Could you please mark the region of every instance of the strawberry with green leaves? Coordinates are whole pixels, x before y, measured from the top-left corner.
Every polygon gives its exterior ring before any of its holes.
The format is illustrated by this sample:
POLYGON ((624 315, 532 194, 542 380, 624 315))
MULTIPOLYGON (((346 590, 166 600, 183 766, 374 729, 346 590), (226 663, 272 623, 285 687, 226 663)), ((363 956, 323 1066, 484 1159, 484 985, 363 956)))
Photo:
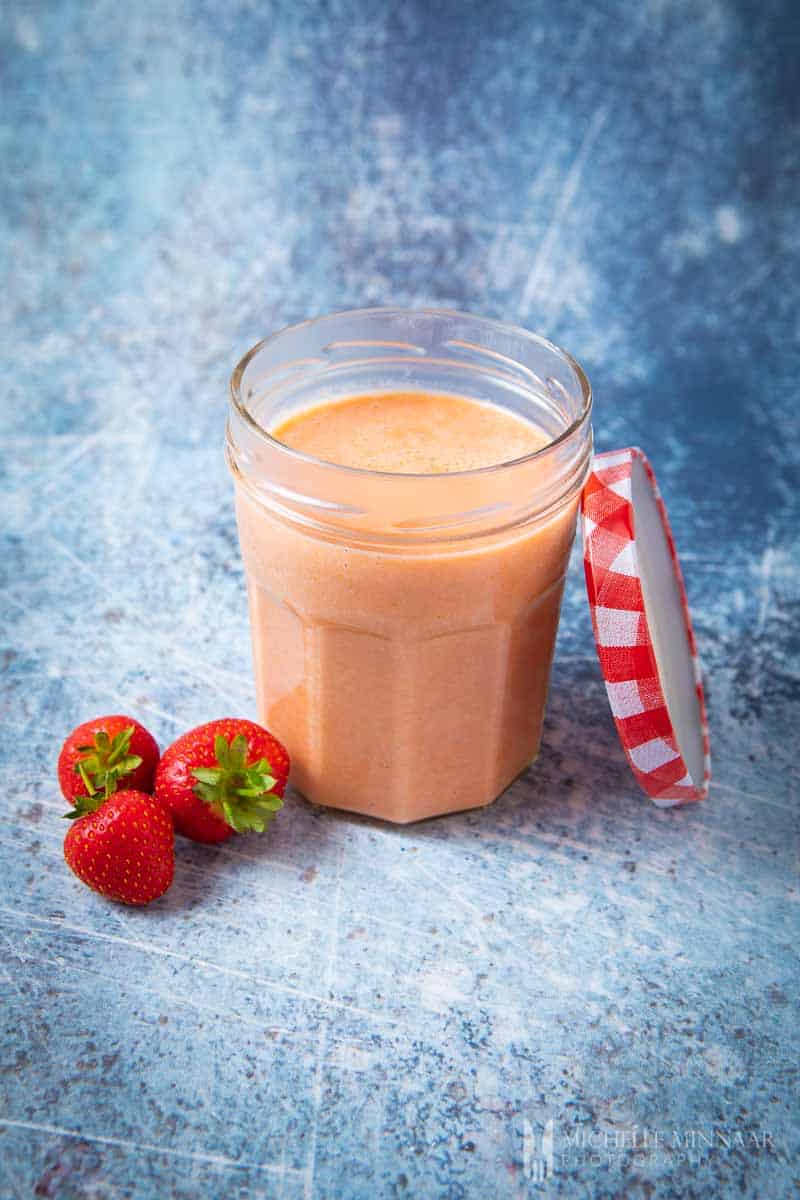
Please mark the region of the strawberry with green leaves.
POLYGON ((101 795, 107 797, 120 787, 136 791, 151 792, 159 756, 158 746, 151 734, 134 718, 122 714, 94 718, 80 725, 67 737, 59 754, 57 770, 63 796, 74 804, 73 817, 95 809, 95 804, 84 805, 83 801, 101 795))
POLYGON ((211 843, 224 841, 235 832, 263 831, 281 807, 290 765, 289 756, 283 745, 265 729, 251 721, 231 718, 213 721, 193 729, 176 740, 163 754, 156 771, 155 795, 172 813, 176 831, 196 841, 211 843))
POLYGON ((99 793, 78 799, 83 809, 83 816, 72 812, 65 815, 74 820, 64 840, 64 857, 71 870, 89 887, 110 899, 132 905, 143 906, 162 895, 172 883, 174 871, 174 834, 171 816, 154 797, 141 791, 118 790, 106 798, 99 793))

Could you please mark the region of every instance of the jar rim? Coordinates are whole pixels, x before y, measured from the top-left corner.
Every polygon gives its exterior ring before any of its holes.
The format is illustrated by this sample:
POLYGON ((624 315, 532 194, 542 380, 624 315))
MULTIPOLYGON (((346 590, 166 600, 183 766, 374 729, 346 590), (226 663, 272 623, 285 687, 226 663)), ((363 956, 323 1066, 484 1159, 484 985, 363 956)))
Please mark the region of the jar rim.
POLYGON ((591 385, 583 369, 570 353, 550 340, 515 324, 462 311, 436 307, 416 308, 401 308, 394 305, 331 312, 283 327, 254 344, 237 363, 230 378, 230 393, 232 405, 251 430, 276 449, 299 461, 359 476, 388 479, 425 480, 467 478, 503 471, 543 458, 572 437, 589 422, 593 405, 591 385), (582 404, 579 414, 564 430, 537 449, 511 460, 450 472, 401 472, 351 466, 315 456, 290 446, 273 435, 254 417, 241 396, 241 384, 247 367, 260 352, 286 334, 319 325, 337 318, 392 317, 425 316, 469 320, 486 329, 494 329, 519 337, 561 358, 573 372, 580 388, 582 404))

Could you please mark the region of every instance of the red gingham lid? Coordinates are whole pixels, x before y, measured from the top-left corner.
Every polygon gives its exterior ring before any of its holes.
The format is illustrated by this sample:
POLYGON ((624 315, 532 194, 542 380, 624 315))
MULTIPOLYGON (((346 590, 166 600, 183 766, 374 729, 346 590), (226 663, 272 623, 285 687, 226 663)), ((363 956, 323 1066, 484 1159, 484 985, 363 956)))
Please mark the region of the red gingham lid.
POLYGON ((594 632, 600 664, 621 742, 638 783, 657 805, 667 807, 705 798, 710 780, 709 735, 701 674, 681 570, 665 509, 650 463, 639 448, 597 454, 582 496, 584 563, 594 632))

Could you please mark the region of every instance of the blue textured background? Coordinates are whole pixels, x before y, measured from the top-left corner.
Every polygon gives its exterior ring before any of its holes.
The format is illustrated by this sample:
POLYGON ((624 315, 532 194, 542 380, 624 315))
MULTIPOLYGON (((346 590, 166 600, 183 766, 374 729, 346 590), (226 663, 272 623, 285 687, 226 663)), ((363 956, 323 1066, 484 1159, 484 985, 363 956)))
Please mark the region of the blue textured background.
POLYGON ((269 1198, 788 1195, 798 1184, 798 703, 800 688, 798 552, 800 217, 797 5, 742 0, 506 3, 162 3, 9 3, 1 11, 2 282, 3 752, 0 926, 0 1197, 269 1198), (320 811, 293 797, 270 835, 211 849, 180 842, 175 886, 147 912, 114 907, 80 886, 64 866, 54 759, 66 729, 97 711, 132 711, 166 744, 179 730, 216 715, 254 712, 245 600, 222 437, 229 369, 256 338, 296 318, 369 303, 454 306, 523 323, 564 343, 585 365, 595 387, 598 448, 641 442, 656 467, 683 555, 707 675, 716 779, 707 803, 685 811, 657 811, 636 791, 604 700, 577 558, 567 593, 541 761, 489 810, 401 830, 320 811), (539 1186, 530 1165, 552 1120, 556 1172, 539 1186))

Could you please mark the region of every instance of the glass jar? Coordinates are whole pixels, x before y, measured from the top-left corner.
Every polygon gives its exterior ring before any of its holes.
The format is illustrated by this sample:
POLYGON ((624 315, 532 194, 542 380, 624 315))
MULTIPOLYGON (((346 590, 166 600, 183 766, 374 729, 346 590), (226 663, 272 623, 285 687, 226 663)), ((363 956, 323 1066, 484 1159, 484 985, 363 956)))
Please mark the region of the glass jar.
POLYGON ((292 782, 310 801, 402 823, 488 804, 535 758, 538 750, 564 580, 574 535, 579 498, 591 460, 591 386, 572 357, 541 337, 493 320, 448 311, 375 309, 330 315, 283 330, 255 346, 233 371, 226 455, 234 477, 238 529, 247 578, 259 717, 287 746, 292 759, 292 782), (509 463, 454 473, 415 475, 371 471, 327 463, 282 444, 268 432, 301 409, 354 395, 398 391, 443 392, 491 403, 531 421, 550 439, 544 448, 509 463))

